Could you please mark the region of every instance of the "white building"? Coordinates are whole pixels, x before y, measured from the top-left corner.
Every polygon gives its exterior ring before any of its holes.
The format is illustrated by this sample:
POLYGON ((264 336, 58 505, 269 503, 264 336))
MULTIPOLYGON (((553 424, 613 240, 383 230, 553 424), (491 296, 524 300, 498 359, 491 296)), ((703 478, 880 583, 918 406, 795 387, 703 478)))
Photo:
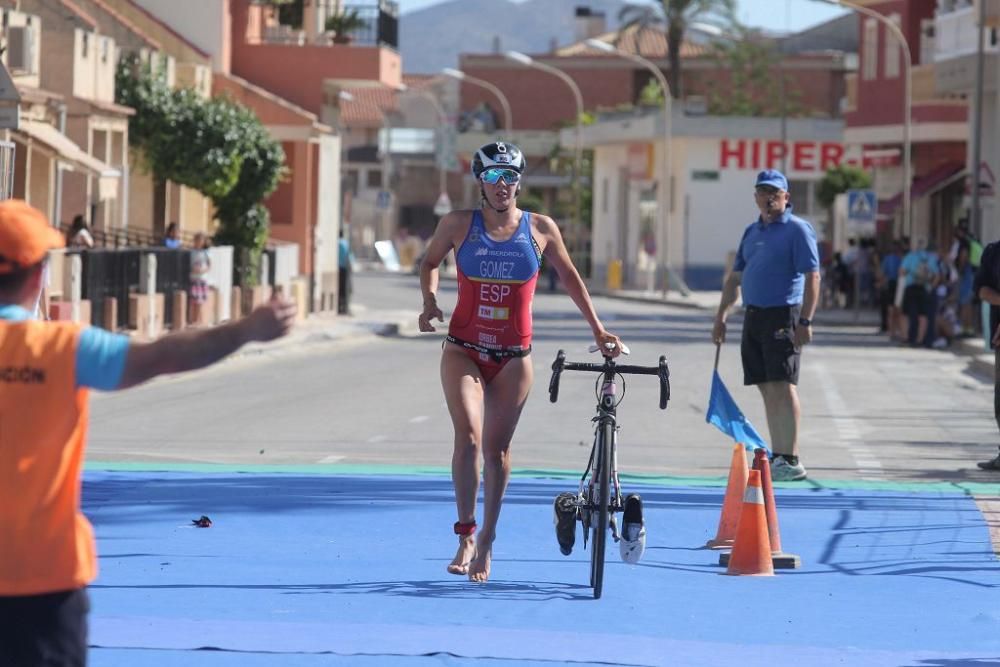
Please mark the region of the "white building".
MULTIPOLYGON (((966 97, 970 100, 967 160, 967 174, 974 174, 974 110, 977 103, 976 69, 977 65, 979 6, 971 0, 938 0, 933 29, 934 41, 935 80, 937 92, 966 97)), ((1000 4, 991 0, 985 7, 983 87, 981 92, 982 100, 981 159, 978 167, 980 182, 980 226, 975 231, 985 242, 1000 238, 1000 227, 995 200, 998 176, 1000 172, 1000 79, 1000 47, 997 29, 1000 24, 1000 4)), ((971 206, 971 186, 967 191, 967 203, 971 206)))
MULTIPOLYGON (((669 222, 659 216, 657 185, 663 172, 664 126, 662 113, 609 117, 583 129, 583 147, 594 150, 592 233, 592 279, 605 286, 611 264, 620 260, 623 286, 646 288, 663 287, 662 250, 666 239, 668 266, 693 289, 719 289, 727 263, 738 244, 744 228, 759 216, 752 197, 755 174, 766 168, 780 169, 788 176, 795 213, 813 223, 820 240, 828 235, 828 212, 816 204, 815 189, 829 167, 857 161, 845 154, 842 120, 760 118, 691 116, 674 113, 669 150, 671 179, 669 222)), ((572 146, 573 128, 562 130, 562 144, 572 146)))

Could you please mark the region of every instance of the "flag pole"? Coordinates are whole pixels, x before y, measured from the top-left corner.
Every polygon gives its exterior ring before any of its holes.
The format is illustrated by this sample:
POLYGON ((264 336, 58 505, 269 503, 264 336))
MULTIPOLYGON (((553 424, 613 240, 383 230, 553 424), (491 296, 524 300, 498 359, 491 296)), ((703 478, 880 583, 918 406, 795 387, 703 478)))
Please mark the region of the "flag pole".
POLYGON ((716 343, 716 349, 714 366, 714 370, 717 371, 718 369, 720 357, 721 347, 721 343, 716 343))

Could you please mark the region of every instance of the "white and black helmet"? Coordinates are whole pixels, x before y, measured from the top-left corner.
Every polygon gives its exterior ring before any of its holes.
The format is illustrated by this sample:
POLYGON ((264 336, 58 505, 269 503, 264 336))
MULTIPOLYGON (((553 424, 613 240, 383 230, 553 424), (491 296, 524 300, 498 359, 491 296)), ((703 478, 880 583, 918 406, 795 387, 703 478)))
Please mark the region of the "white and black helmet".
POLYGON ((499 141, 484 145, 476 151, 471 164, 471 171, 475 179, 479 180, 482 172, 491 167, 503 167, 512 169, 522 174, 526 166, 524 157, 520 149, 514 144, 499 141))

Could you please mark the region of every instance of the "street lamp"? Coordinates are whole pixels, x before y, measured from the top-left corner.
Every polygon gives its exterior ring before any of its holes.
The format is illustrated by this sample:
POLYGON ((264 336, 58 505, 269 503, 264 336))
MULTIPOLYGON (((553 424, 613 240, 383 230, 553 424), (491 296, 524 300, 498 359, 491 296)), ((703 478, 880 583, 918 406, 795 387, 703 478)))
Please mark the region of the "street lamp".
MULTIPOLYGON (((654 63, 639 55, 624 51, 606 42, 595 39, 587 39, 586 45, 599 51, 615 55, 639 64, 652 72, 662 89, 664 97, 664 146, 661 156, 661 171, 662 179, 659 186, 661 219, 660 232, 661 240, 660 245, 661 271, 664 276, 664 291, 665 293, 672 272, 669 257, 671 229, 671 213, 672 203, 670 191, 672 177, 671 166, 672 152, 671 148, 672 134, 672 96, 668 81, 662 71, 654 63)), ((686 292, 686 286, 681 282, 681 291, 686 292)))
POLYGON ((471 76, 460 70, 452 68, 443 68, 442 74, 460 81, 470 83, 485 88, 494 94, 500 102, 504 116, 504 128, 509 135, 513 131, 511 107, 506 97, 498 87, 487 81, 471 76))
POLYGON ((912 105, 912 63, 911 52, 905 35, 899 27, 886 16, 867 7, 855 4, 849 0, 816 0, 824 3, 852 10, 875 19, 884 24, 886 28, 899 42, 903 52, 905 68, 904 92, 903 147, 903 226, 908 236, 912 236, 911 201, 911 127, 912 105))
POLYGON ((571 77, 561 70, 544 63, 535 60, 529 56, 515 51, 508 51, 503 54, 507 59, 516 63, 541 70, 560 78, 572 91, 577 109, 575 126, 574 165, 574 180, 573 184, 574 206, 574 217, 575 235, 580 233, 579 227, 581 218, 580 203, 580 186, 582 151, 582 117, 584 110, 582 94, 579 87, 571 77))

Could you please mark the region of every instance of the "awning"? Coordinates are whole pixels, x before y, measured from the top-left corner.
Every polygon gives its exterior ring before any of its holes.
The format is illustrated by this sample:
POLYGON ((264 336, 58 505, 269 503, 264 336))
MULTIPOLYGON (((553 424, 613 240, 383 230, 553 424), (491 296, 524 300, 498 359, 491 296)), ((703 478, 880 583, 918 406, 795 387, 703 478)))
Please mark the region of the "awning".
POLYGON ((99 179, 98 185, 99 199, 106 199, 115 198, 117 190, 116 181, 122 175, 120 170, 113 168, 95 157, 87 153, 65 135, 58 131, 54 126, 41 122, 29 120, 22 120, 17 131, 50 147, 57 155, 57 159, 71 168, 78 169, 99 179))
MULTIPOLYGON (((963 163, 955 162, 949 162, 940 165, 926 174, 916 177, 911 186, 911 201, 936 193, 965 176, 965 167, 963 163)), ((878 217, 892 217, 903 201, 901 192, 888 199, 878 201, 878 217)))

